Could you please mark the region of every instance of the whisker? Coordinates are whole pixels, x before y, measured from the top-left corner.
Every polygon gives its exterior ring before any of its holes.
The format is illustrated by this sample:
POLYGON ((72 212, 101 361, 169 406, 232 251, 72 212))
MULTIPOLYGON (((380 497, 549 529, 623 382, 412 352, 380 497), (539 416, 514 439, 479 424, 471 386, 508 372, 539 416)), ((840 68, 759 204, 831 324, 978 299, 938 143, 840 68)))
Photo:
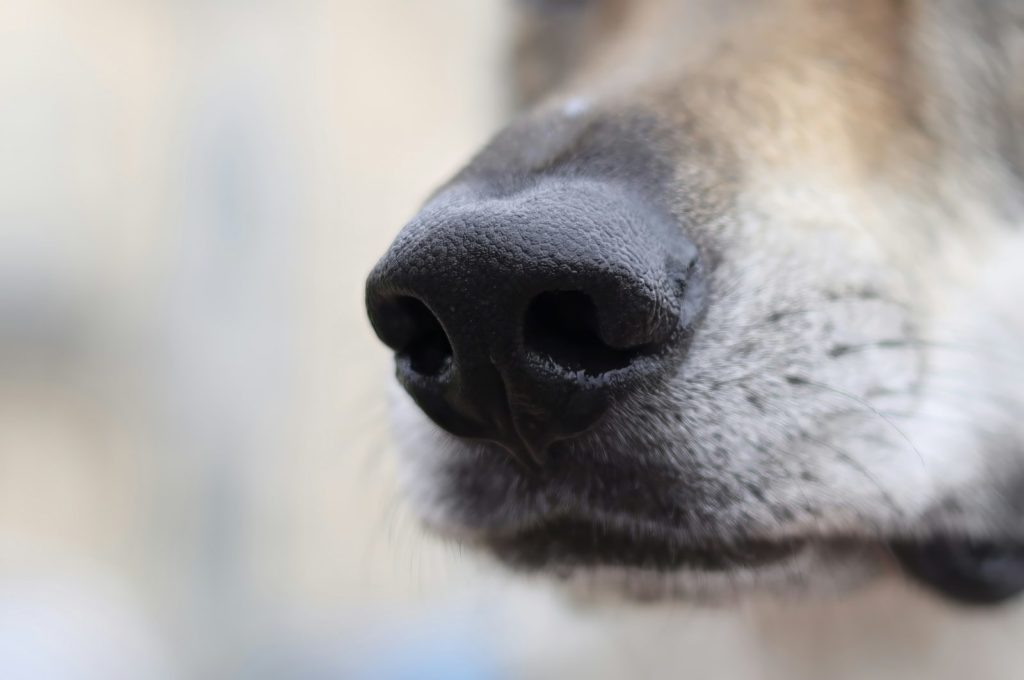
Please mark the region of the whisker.
POLYGON ((889 492, 883 486, 875 476, 871 474, 869 470, 847 452, 831 443, 803 433, 803 437, 808 440, 818 444, 832 451, 844 462, 850 467, 858 472, 872 483, 876 488, 889 508, 896 514, 902 516, 902 512, 889 492))
POLYGON ((898 433, 917 455, 922 465, 926 465, 924 458, 919 450, 905 433, 890 420, 883 415, 880 411, 866 400, 834 387, 820 383, 815 382, 799 376, 787 376, 786 380, 791 384, 798 385, 808 385, 831 392, 855 402, 859 404, 876 415, 890 426, 894 431, 898 433))

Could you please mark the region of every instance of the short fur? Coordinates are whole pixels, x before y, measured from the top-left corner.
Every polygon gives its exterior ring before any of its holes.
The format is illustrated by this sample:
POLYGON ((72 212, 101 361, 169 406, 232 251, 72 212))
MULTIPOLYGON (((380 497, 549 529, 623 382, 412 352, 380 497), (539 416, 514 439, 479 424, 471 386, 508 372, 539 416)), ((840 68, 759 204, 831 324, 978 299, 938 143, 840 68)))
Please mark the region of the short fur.
POLYGON ((756 541, 799 541, 807 545, 789 559, 769 565, 710 572, 608 565, 596 568, 548 552, 544 566, 572 585, 646 598, 681 597, 722 601, 750 594, 846 591, 872 577, 899 573, 888 549, 895 542, 945 536, 1024 542, 1024 87, 1024 4, 1010 0, 522 0, 515 83, 522 114, 453 181, 484 175, 528 176, 557 164, 607 163, 624 174, 644 172, 708 260, 710 304, 682 365, 671 382, 620 402, 598 428, 570 444, 548 480, 537 484, 492 446, 464 442, 438 429, 396 389, 396 424, 409 491, 427 524, 444 534, 489 547, 511 564, 531 568, 533 558, 519 547, 502 551, 500 537, 548 522, 585 520, 621 535, 702 545, 756 541), (659 161, 632 166, 632 155, 605 148, 611 139, 626 140, 659 161))

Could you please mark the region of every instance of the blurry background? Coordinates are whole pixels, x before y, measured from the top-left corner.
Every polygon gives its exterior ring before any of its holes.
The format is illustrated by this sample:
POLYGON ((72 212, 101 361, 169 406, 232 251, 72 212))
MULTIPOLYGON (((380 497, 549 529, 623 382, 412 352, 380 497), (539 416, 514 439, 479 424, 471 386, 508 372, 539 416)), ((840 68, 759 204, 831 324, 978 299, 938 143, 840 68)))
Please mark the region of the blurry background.
POLYGON ((487 138, 500 121, 499 73, 504 34, 500 0, 247 1, 135 0, 6 0, 0 3, 0 677, 298 677, 298 663, 312 674, 356 673, 353 651, 378 623, 392 638, 396 624, 449 606, 451 583, 465 584, 476 568, 427 542, 394 495, 382 392, 391 362, 370 332, 362 307, 362 282, 373 262, 425 195, 487 138))

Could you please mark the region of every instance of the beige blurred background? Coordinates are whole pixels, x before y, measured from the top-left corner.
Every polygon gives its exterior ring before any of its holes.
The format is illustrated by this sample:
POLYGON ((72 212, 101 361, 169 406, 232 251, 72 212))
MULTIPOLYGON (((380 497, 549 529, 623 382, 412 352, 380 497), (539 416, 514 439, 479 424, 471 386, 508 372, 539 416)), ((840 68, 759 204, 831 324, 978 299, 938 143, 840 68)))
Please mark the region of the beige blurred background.
POLYGON ((476 570, 425 540, 394 495, 382 394, 390 359, 373 339, 362 308, 362 281, 375 259, 426 194, 495 129, 501 117, 498 86, 504 34, 500 0, 249 1, 125 0, 6 0, 0 3, 0 677, 19 669, 27 677, 224 677, 254 662, 270 640, 343 637, 345 629, 426 607, 476 570))

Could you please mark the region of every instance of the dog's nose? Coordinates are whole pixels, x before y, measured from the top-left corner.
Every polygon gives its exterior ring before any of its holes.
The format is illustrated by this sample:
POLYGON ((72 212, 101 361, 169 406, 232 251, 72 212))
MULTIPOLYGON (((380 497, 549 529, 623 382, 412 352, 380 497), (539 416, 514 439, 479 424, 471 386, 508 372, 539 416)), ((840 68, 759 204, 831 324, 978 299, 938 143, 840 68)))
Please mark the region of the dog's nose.
POLYGON ((543 461, 551 444, 589 430, 615 400, 651 385, 675 369, 703 306, 706 288, 698 252, 675 218, 627 189, 605 180, 545 180, 528 189, 498 193, 470 187, 452 188, 430 203, 401 233, 368 277, 367 310, 378 337, 396 352, 398 379, 426 414, 445 430, 462 437, 496 441, 517 456, 543 461))

